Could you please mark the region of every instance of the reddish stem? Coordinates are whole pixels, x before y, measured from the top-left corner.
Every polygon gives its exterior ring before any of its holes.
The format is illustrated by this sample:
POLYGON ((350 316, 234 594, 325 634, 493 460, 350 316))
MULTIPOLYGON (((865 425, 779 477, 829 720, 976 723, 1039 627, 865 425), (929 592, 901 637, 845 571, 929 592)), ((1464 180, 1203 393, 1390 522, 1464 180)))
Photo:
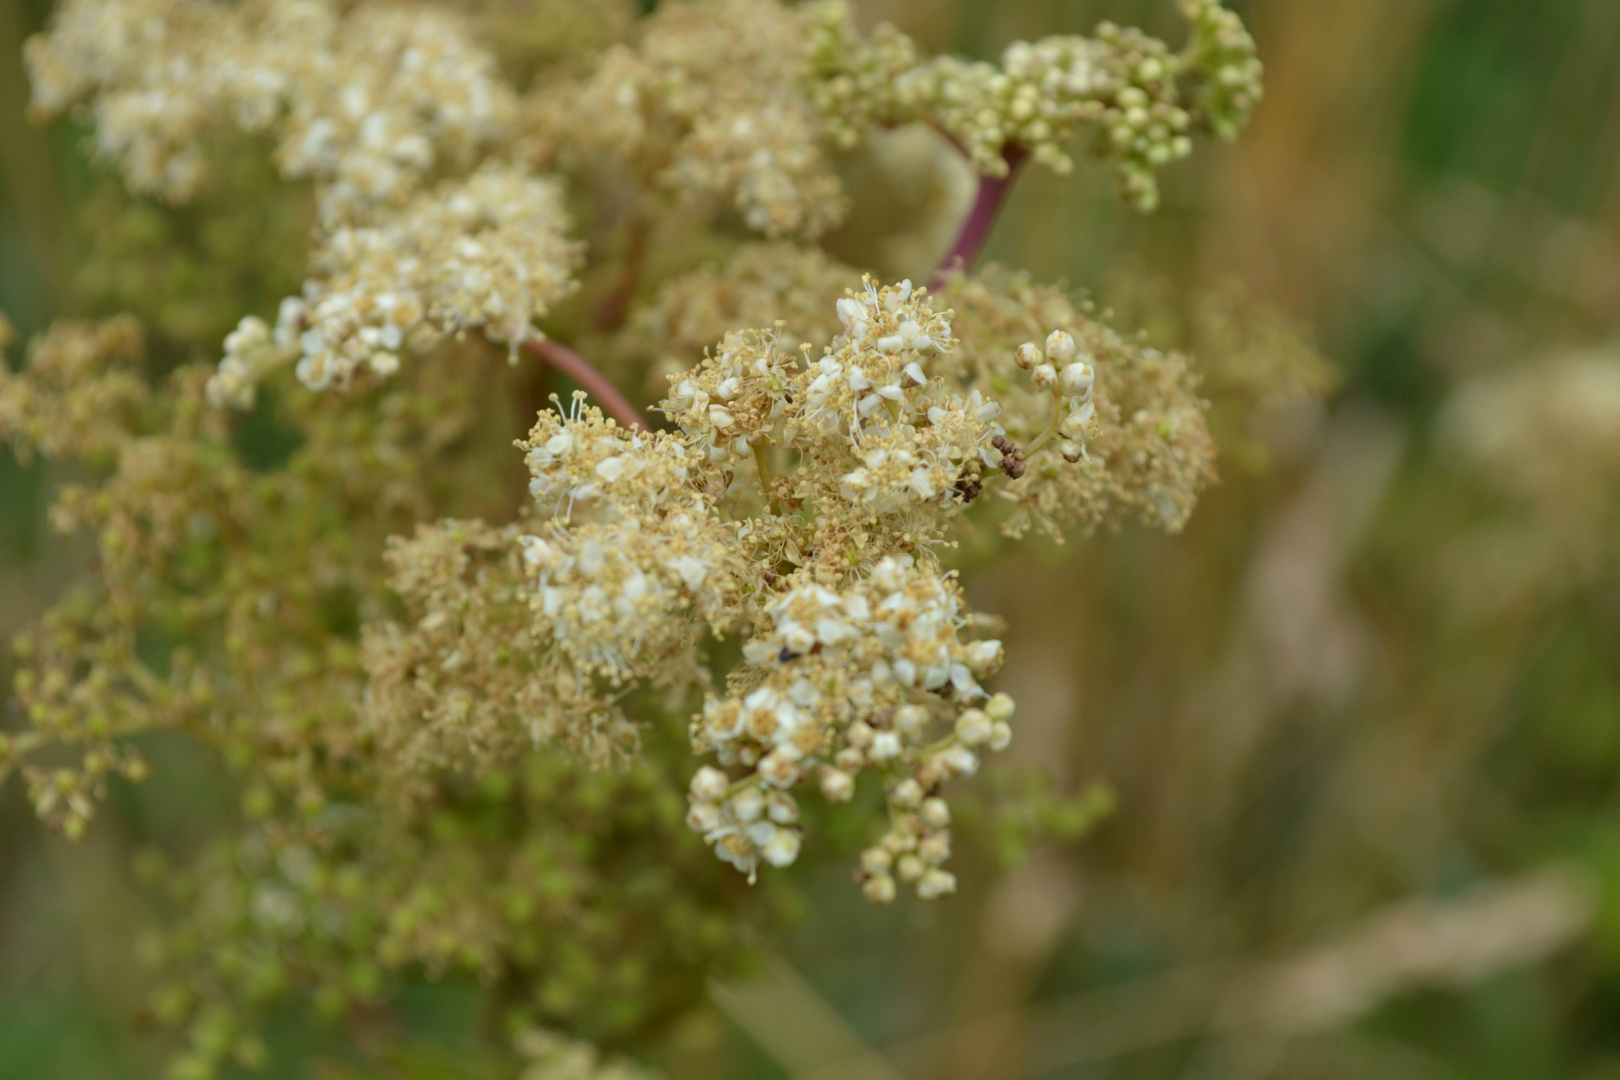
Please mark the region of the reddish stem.
POLYGON ((617 330, 624 323, 640 283, 645 262, 649 225, 645 218, 638 214, 630 224, 623 276, 613 291, 598 306, 595 317, 596 328, 605 331, 617 330))
POLYGON ((952 247, 941 263, 930 284, 930 288, 936 291, 942 287, 948 274, 957 269, 970 270, 985 244, 992 228, 1028 155, 1028 151, 1016 144, 1009 144, 1002 152, 1009 169, 1004 176, 982 176, 974 203, 952 247))
POLYGON ((640 412, 622 395, 612 382, 576 352, 554 341, 530 339, 524 342, 524 348, 571 378, 590 394, 596 397, 607 413, 627 428, 645 427, 646 423, 640 412))

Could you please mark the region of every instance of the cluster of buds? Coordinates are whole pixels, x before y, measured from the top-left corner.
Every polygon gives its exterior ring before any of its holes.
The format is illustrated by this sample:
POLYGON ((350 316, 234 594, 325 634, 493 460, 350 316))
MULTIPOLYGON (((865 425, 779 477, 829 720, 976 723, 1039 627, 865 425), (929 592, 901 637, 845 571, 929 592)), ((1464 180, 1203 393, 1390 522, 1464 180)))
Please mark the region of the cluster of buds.
POLYGON ((1245 124, 1260 95, 1261 70, 1253 42, 1241 21, 1216 0, 1183 0, 1182 9, 1192 27, 1192 42, 1181 54, 1141 31, 1103 22, 1091 37, 1063 35, 1009 45, 999 65, 944 57, 924 59, 911 39, 885 25, 867 39, 854 31, 846 4, 834 0, 806 8, 808 95, 825 114, 827 126, 841 145, 853 145, 864 131, 922 119, 947 133, 983 175, 1006 176, 1013 161, 1025 155, 1062 174, 1075 166, 1069 147, 1082 129, 1096 133, 1092 153, 1114 165, 1123 195, 1141 210, 1153 210, 1159 199, 1155 170, 1192 153, 1191 133, 1204 129, 1229 138, 1245 124))
POLYGON ((299 353, 301 331, 308 307, 300 298, 287 297, 281 303, 276 324, 273 328, 259 317, 250 315, 242 318, 235 329, 224 340, 224 356, 206 386, 206 396, 213 407, 249 411, 255 404, 258 385, 269 372, 293 360, 299 353))
MULTIPOLYGON (((121 747, 109 742, 93 746, 84 752, 81 767, 48 769, 26 764, 21 770, 35 814, 72 839, 79 839, 85 832, 98 804, 105 799, 108 778, 115 774, 131 782, 141 782, 149 773, 148 763, 133 748, 121 747)), ((7 764, 8 750, 0 746, 0 770, 7 764)))
MULTIPOLYGON (((970 707, 959 714, 950 735, 919 750, 910 761, 902 757, 903 764, 916 766, 884 787, 891 826, 882 838, 861 853, 858 878, 865 896, 874 903, 888 903, 896 897, 897 881, 914 885, 920 899, 931 900, 955 891, 956 877, 941 866, 951 855, 950 808, 940 791, 945 780, 972 775, 977 771, 982 750, 998 752, 1009 745, 1013 734, 1009 723, 1015 711, 1014 701, 1004 692, 991 696, 982 708, 970 707)), ((919 728, 927 722, 916 706, 903 706, 893 716, 893 726, 900 731, 919 728)))
POLYGON ((1022 343, 1014 355, 1019 367, 1027 371, 1036 390, 1051 394, 1053 407, 1051 424, 1024 453, 1032 453, 1046 444, 1055 433, 1062 436, 1057 448, 1067 462, 1077 463, 1086 457, 1086 443, 1094 434, 1097 426, 1096 411, 1092 398, 1096 375, 1092 357, 1081 355, 1072 334, 1058 329, 1048 336, 1044 349, 1031 342, 1022 343))

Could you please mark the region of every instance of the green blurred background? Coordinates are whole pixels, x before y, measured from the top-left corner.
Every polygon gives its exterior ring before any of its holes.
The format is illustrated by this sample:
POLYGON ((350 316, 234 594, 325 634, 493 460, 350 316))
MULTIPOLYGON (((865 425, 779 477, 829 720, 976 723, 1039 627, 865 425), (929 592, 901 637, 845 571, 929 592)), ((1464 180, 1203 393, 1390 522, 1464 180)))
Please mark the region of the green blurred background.
MULTIPOLYGON (((1461 388, 1580 353, 1620 365, 1620 5, 1611 0, 1250 0, 1238 2, 1267 62, 1267 99, 1245 137, 1169 172, 1161 211, 1144 219, 1118 205, 1102 172, 1027 176, 995 234, 988 256, 1085 289, 1155 336, 1174 341, 1197 292, 1235 280, 1302 327, 1343 378, 1327 403, 1285 402, 1256 417, 1182 537, 1133 530, 1013 556, 972 583, 977 605, 1009 618, 1007 687, 1022 704, 1014 759, 1043 768, 1063 791, 1106 780, 1119 808, 1080 845, 1045 845, 1004 874, 983 850, 963 854, 965 893, 940 908, 867 909, 840 868, 823 871, 776 971, 727 988, 679 1036, 669 1064, 675 1075, 1004 1078, 1620 1078, 1620 490, 1594 501, 1513 496, 1448 447, 1445 416, 1461 388)), ((129 958, 143 903, 122 868, 141 837, 195 829, 226 798, 205 762, 175 745, 154 766, 186 780, 131 794, 77 846, 44 835, 14 784, 0 791, 0 1078, 156 1077, 161 1057, 137 1024, 140 984, 129 958)), ((177 300, 163 315, 174 328, 209 327, 295 288, 306 210, 294 200, 251 217, 266 264, 240 282, 210 276, 209 246, 243 244, 206 214, 148 212, 141 237, 107 232, 116 187, 84 163, 81 129, 28 126, 19 47, 49 14, 45 0, 0 0, 0 305, 26 337, 61 315, 101 315, 159 275, 177 300), (90 243, 160 251, 170 237, 191 259, 88 260, 90 243)), ((1088 30, 1103 17, 1180 40, 1170 0, 862 0, 862 21, 893 20, 928 48, 993 58, 1009 40, 1088 30)), ((42 525, 51 472, 0 453, 0 636, 34 619, 84 562, 42 525)), ((453 1063, 472 990, 424 986, 419 1024, 448 1049, 442 1076, 476 1075, 453 1063)), ((273 1036, 287 1076, 322 1076, 305 1051, 327 1036, 290 1025, 273 1036)))

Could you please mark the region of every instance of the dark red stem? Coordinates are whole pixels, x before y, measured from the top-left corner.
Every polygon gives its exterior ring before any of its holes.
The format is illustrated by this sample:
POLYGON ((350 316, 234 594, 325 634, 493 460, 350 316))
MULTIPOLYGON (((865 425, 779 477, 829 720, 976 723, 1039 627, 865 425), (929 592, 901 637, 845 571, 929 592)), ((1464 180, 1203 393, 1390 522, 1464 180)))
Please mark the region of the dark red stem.
POLYGON ((524 348, 574 380, 588 393, 594 396, 607 413, 627 428, 645 427, 646 423, 642 415, 620 392, 611 381, 576 352, 552 340, 532 340, 524 341, 524 348))
POLYGON ((982 249, 1028 154, 1022 146, 1012 144, 1003 149, 1003 156, 1009 168, 1004 176, 982 176, 974 203, 952 247, 941 263, 930 284, 930 289, 937 290, 942 287, 948 274, 959 269, 965 272, 971 269, 982 249))
POLYGON ((637 215, 630 224, 623 275, 613 291, 598 306, 595 316, 596 329, 606 331, 617 330, 624 323, 639 286, 645 262, 649 225, 644 217, 637 215))

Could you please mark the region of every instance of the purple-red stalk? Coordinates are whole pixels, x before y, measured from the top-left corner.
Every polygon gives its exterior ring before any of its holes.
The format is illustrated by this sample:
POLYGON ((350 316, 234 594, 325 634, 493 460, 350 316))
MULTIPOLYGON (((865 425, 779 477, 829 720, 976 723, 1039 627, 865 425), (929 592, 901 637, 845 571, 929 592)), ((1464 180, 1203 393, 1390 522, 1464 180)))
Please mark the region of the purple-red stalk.
POLYGON ((576 352, 552 340, 531 340, 524 341, 524 348, 571 378, 589 394, 594 396, 609 415, 627 428, 647 427, 642 415, 620 392, 611 381, 576 352))
POLYGON ((970 270, 984 246, 1022 166, 1029 156, 1026 149, 1016 144, 1009 144, 1002 152, 1009 169, 1004 176, 982 176, 973 205, 955 241, 930 282, 930 289, 936 291, 942 287, 948 274, 958 269, 964 272, 970 270))

